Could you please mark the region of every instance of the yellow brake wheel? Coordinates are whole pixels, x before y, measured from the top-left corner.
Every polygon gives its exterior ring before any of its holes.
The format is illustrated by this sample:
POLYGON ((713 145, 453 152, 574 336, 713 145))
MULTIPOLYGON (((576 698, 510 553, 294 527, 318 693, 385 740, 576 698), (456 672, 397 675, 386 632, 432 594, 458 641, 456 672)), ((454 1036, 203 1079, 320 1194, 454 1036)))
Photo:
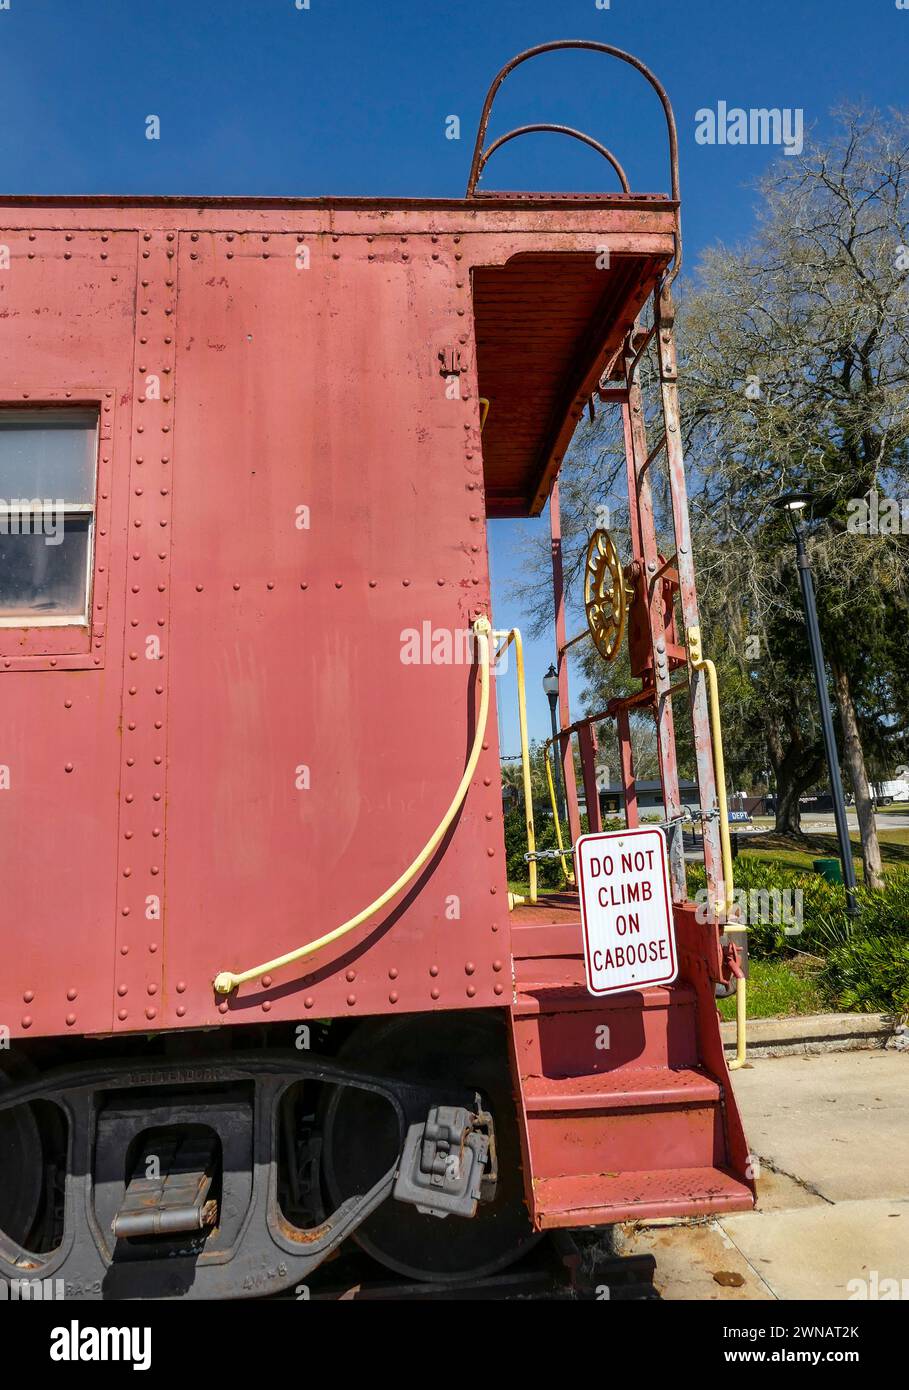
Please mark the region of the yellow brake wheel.
POLYGON ((627 607, 624 575, 618 552, 608 531, 598 528, 590 537, 586 554, 584 588, 585 611, 590 632, 595 645, 606 661, 611 662, 616 658, 625 629, 627 607))

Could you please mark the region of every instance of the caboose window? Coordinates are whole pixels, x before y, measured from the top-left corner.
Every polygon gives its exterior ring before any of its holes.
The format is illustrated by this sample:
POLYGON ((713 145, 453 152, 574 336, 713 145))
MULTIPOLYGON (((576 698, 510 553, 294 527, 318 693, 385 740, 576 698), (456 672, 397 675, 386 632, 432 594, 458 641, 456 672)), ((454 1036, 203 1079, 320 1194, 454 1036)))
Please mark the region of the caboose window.
POLYGON ((95 504, 98 416, 95 409, 44 407, 29 410, 0 409, 0 627, 87 624, 90 598, 95 504))

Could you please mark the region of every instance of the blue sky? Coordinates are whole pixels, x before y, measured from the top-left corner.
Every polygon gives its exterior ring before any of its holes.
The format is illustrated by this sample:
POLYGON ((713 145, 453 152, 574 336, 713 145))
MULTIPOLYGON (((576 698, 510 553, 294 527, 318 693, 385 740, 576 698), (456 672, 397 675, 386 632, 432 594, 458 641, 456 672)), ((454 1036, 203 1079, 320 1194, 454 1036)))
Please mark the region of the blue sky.
MULTIPOLYGON (((734 241, 748 234, 754 209, 749 183, 779 153, 766 147, 697 145, 694 112, 724 100, 729 106, 802 108, 806 125, 825 135, 832 105, 854 100, 885 108, 907 104, 909 11, 888 0, 612 0, 606 10, 590 0, 333 0, 260 0, 0 0, 0 191, 10 193, 334 194, 460 196, 465 186, 475 124, 486 87, 499 66, 521 48, 555 38, 590 37, 627 49, 646 61, 666 85, 679 123, 684 235, 689 266, 712 240, 734 241), (445 140, 445 118, 454 113, 462 120, 461 140, 445 140), (161 140, 145 140, 145 117, 153 113, 161 119, 161 140)), ((524 121, 558 121, 587 130, 614 148, 639 191, 666 190, 665 142, 658 105, 641 79, 594 54, 568 54, 539 58, 509 79, 493 117, 493 134, 524 121)), ((604 186, 600 162, 592 152, 545 134, 512 143, 489 168, 490 186, 595 190, 604 186)), ((506 627, 524 616, 504 598, 515 571, 515 522, 491 528, 496 624, 506 627)), ((546 643, 531 643, 528 654, 531 733, 546 732, 549 714, 538 683, 553 654, 546 643)), ((503 749, 517 750, 511 691, 502 714, 503 749)))

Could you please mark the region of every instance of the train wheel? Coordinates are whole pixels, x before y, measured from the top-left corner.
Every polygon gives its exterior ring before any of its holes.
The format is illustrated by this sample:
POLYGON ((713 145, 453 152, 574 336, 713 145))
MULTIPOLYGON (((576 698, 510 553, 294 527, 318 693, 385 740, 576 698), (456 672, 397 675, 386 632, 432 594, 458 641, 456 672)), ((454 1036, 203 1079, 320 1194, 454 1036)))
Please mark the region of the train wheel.
MULTIPOLYGON (((524 1203, 520 1151, 504 1029, 500 1020, 487 1016, 442 1014, 429 1017, 410 1016, 367 1023, 355 1030, 341 1051, 341 1058, 374 1074, 441 1085, 476 1087, 488 1100, 493 1112, 498 1149, 498 1184, 494 1201, 479 1204, 475 1217, 466 1219, 451 1215, 444 1219, 420 1213, 414 1206, 389 1198, 356 1232, 354 1238, 369 1255, 395 1272, 416 1280, 453 1282, 487 1276, 503 1268, 525 1253, 536 1240, 524 1203)), ((333 1088, 323 1109, 323 1177, 332 1208, 353 1193, 367 1189, 392 1165, 398 1146, 397 1126, 389 1106, 384 1100, 356 1088, 333 1088)))
MULTIPOLYGON (((43 1187, 43 1148, 37 1122, 31 1105, 20 1105, 0 1112, 0 1232, 20 1245, 26 1246, 40 1210, 43 1187)), ((0 1089, 23 1077, 0 1070, 0 1089)))

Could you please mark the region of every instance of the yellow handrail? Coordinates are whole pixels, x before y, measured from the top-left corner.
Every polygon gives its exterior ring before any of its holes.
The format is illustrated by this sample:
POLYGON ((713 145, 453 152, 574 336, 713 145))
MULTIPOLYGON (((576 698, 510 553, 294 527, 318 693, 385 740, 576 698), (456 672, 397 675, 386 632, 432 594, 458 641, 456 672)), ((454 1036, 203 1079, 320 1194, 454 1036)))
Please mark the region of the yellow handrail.
POLYGON ((566 860, 570 859, 570 853, 564 849, 560 820, 550 759, 550 750, 553 744, 553 739, 549 738, 544 745, 544 756, 557 845, 561 855, 560 861, 566 884, 573 884, 575 881, 573 869, 566 867, 566 860))
MULTIPOLYGON (((724 879, 723 888, 723 901, 716 904, 717 910, 724 914, 726 932, 745 932, 747 927, 728 921, 734 902, 733 863, 729 828, 717 674, 714 662, 703 657, 700 627, 690 627, 687 632, 689 657, 693 669, 704 671, 707 681, 719 820, 720 837, 724 879)), ((740 977, 736 979, 736 1057, 728 1064, 730 1070, 740 1068, 746 1061, 746 980, 740 977)))
MULTIPOLYGON (((526 690, 522 635, 517 627, 505 632, 493 632, 493 638, 506 637, 505 643, 495 653, 495 665, 511 643, 515 645, 520 738, 526 834, 529 855, 533 855, 536 851, 529 744, 527 725, 526 690)), ((537 904, 538 876, 536 859, 530 857, 528 861, 529 871, 529 896, 531 904, 537 904)), ((510 899, 515 900, 515 895, 510 895, 510 899)))
POLYGON ((224 970, 216 975, 213 984, 216 994, 227 995, 241 985, 308 957, 353 930, 381 910, 413 879, 430 858, 444 837, 465 798, 478 763, 486 728, 489 707, 490 625, 486 617, 474 620, 473 629, 477 642, 481 684, 480 703, 472 748, 460 782, 448 809, 431 837, 411 864, 383 894, 354 917, 328 933, 290 952, 239 973, 224 970))

